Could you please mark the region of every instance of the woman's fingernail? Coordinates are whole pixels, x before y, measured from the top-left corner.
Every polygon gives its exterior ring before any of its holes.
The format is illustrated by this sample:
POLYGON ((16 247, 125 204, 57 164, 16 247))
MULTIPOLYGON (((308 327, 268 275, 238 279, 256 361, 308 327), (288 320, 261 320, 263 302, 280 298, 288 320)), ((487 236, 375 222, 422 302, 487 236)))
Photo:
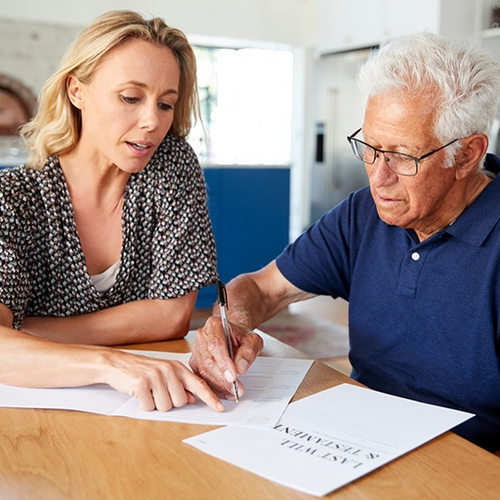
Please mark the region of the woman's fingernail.
POLYGON ((226 370, 224 374, 227 381, 229 382, 233 382, 234 380, 234 375, 228 370, 226 370))

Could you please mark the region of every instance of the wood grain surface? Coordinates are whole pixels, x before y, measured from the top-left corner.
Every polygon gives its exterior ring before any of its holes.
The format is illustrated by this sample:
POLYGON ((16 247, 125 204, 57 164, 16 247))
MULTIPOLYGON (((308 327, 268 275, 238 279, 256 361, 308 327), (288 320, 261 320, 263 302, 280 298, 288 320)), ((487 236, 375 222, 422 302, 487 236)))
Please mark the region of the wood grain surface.
MULTIPOLYGON (((0 410, 0 500, 26 499, 71 500, 164 499, 242 500, 253 499, 302 499, 314 497, 284 487, 208 455, 182 442, 184 438, 196 435, 214 428, 210 426, 159 422, 118 417, 110 417, 74 411, 18 409, 4 408, 0 410)), ((331 494, 327 498, 356 500, 445 499, 500 499, 500 459, 451 433, 447 433, 331 494)), ((356 383, 347 377, 316 360, 293 399, 297 399, 344 382, 356 383)), ((190 333, 184 340, 128 346, 135 349, 188 352, 194 337, 190 333)), ((301 353, 264 334, 265 344, 263 356, 306 357, 301 353)))

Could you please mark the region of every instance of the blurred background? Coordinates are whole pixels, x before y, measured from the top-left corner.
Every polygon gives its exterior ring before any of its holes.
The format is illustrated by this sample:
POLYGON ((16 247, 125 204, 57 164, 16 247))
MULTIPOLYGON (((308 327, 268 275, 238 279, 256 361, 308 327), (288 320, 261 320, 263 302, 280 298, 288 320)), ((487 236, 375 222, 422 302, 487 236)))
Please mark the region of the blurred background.
MULTIPOLYGON (((36 97, 44 82, 56 69, 67 46, 85 26, 102 13, 116 9, 133 9, 148 17, 158 16, 187 35, 197 53, 199 86, 205 134, 201 126, 195 127, 189 139, 204 169, 209 197, 209 208, 217 244, 220 276, 226 281, 240 273, 258 269, 276 256, 284 246, 351 191, 366 185, 364 167, 350 152, 346 137, 362 125, 364 104, 354 82, 355 73, 373 47, 395 36, 425 30, 448 36, 480 38, 500 61, 500 5, 490 0, 309 0, 66 0, 0 0, 0 167, 10 167, 24 162, 25 152, 16 132, 19 125, 30 117, 36 105, 36 97)), ((210 306, 215 296, 210 287, 199 294, 198 306, 210 306)), ((490 133, 490 151, 497 151, 498 123, 490 133)))

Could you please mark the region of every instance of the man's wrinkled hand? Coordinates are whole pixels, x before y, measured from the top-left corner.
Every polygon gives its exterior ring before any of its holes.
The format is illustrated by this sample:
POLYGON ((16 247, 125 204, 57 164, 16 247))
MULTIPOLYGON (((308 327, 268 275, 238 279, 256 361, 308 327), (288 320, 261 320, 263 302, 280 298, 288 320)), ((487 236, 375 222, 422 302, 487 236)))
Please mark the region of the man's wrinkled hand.
MULTIPOLYGON (((263 348, 263 339, 251 330, 241 325, 230 323, 233 349, 234 361, 230 359, 220 316, 211 316, 202 328, 197 330, 196 339, 192 347, 192 355, 190 359, 190 365, 194 372, 206 381, 218 396, 228 399, 234 399, 232 388, 232 383, 236 380, 237 376, 245 373, 263 348)), ((244 386, 237 380, 239 396, 244 395, 244 386)))

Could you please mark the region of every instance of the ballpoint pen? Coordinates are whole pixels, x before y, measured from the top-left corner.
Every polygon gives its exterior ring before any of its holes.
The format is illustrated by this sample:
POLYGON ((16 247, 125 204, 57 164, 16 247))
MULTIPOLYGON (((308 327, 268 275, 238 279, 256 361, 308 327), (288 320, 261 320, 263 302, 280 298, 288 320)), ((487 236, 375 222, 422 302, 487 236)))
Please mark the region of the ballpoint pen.
MULTIPOLYGON (((228 352, 231 360, 234 360, 230 330, 227 315, 227 295, 225 286, 223 282, 218 279, 216 284, 217 290, 218 303, 220 310, 223 328, 226 340, 228 352)), ((233 391, 234 397, 236 402, 239 402, 238 386, 236 380, 233 383, 233 391)))

